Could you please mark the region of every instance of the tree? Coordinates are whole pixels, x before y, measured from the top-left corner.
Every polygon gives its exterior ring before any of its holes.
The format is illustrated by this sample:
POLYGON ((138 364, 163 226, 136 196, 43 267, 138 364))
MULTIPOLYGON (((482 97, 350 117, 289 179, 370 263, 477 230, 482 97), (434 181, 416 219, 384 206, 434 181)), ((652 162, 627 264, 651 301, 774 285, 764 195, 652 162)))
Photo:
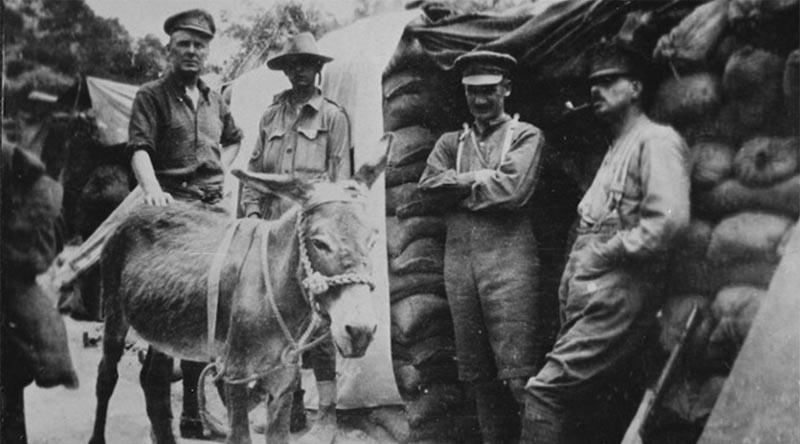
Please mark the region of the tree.
POLYGON ((268 59, 270 55, 280 50, 286 43, 291 36, 301 32, 311 32, 318 39, 337 25, 334 18, 325 15, 315 8, 306 6, 297 0, 284 0, 277 3, 269 10, 257 12, 246 20, 251 25, 232 24, 223 30, 224 34, 242 42, 240 50, 227 65, 227 70, 222 74, 225 80, 233 79, 263 63, 268 59))

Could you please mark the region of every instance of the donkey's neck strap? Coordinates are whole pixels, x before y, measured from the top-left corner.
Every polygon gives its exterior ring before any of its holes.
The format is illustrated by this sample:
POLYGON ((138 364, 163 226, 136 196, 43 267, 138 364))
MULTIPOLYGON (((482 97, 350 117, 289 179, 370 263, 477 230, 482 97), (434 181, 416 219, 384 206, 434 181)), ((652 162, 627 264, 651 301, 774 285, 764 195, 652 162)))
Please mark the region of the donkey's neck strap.
POLYGON ((214 356, 215 348, 216 324, 218 312, 221 274, 223 264, 231 245, 235 233, 240 224, 243 219, 238 219, 229 226, 224 235, 222 241, 213 257, 207 278, 207 351, 210 359, 214 356))

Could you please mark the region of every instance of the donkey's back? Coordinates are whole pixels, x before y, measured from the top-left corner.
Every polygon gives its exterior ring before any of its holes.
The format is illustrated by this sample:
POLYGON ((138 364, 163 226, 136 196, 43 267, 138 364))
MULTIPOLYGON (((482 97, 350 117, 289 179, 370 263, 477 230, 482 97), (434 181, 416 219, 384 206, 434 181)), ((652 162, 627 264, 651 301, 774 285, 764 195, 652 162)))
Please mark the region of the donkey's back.
POLYGON ((204 204, 178 202, 166 207, 158 207, 142 204, 111 236, 104 249, 101 259, 103 290, 107 316, 121 316, 146 340, 166 352, 171 352, 178 356, 202 355, 206 331, 206 281, 211 264, 230 219, 225 213, 204 204))

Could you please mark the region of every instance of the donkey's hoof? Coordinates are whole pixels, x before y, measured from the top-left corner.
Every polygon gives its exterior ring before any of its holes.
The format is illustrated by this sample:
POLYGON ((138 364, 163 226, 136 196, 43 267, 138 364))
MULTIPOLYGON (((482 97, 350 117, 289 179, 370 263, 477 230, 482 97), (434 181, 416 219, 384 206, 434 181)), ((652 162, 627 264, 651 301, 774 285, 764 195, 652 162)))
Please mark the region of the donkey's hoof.
POLYGON ((94 436, 93 436, 89 439, 88 444, 105 444, 105 439, 101 437, 102 438, 98 438, 94 436))
POLYGON ((195 418, 182 417, 179 425, 180 435, 182 438, 198 440, 217 440, 224 439, 225 435, 216 434, 211 432, 205 432, 202 420, 195 418))

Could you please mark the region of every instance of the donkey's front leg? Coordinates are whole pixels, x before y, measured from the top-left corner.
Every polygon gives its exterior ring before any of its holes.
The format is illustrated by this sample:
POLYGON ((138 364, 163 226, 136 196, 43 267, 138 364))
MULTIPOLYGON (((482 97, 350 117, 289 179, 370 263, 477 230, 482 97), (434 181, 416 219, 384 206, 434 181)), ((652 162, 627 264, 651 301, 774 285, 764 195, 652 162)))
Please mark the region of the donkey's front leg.
POLYGON ((266 440, 267 444, 288 444, 290 435, 290 417, 293 394, 293 390, 295 379, 300 377, 299 371, 299 367, 292 365, 282 370, 271 376, 269 380, 271 396, 267 405, 267 427, 266 440))
POLYGON ((226 443, 229 444, 251 444, 251 440, 249 430, 248 405, 248 388, 246 384, 225 384, 225 388, 228 405, 228 414, 230 430, 226 443))

